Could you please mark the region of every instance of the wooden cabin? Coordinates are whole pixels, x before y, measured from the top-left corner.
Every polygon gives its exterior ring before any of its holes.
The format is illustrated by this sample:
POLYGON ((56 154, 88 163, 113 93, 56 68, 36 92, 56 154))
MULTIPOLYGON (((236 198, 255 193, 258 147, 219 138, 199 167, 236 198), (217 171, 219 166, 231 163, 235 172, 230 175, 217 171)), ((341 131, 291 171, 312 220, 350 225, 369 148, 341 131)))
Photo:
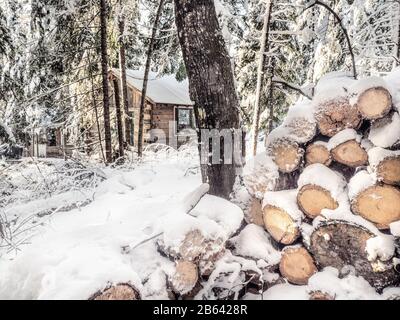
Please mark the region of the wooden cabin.
MULTIPOLYGON (((174 75, 158 77, 156 73, 150 72, 147 89, 144 118, 144 143, 151 143, 159 142, 157 134, 160 130, 165 133, 166 144, 174 146, 171 140, 172 136, 180 145, 187 137, 187 132, 191 132, 190 129, 195 129, 195 125, 193 107, 194 103, 190 100, 188 82, 186 81, 178 82, 174 75)), ((127 76, 129 115, 132 118, 130 144, 137 145, 138 140, 139 112, 143 82, 144 70, 133 70, 127 69, 127 76)), ((120 73, 119 69, 112 69, 110 72, 110 80, 118 79, 117 83, 120 85, 120 73)), ((114 81, 110 81, 111 86, 114 81)))

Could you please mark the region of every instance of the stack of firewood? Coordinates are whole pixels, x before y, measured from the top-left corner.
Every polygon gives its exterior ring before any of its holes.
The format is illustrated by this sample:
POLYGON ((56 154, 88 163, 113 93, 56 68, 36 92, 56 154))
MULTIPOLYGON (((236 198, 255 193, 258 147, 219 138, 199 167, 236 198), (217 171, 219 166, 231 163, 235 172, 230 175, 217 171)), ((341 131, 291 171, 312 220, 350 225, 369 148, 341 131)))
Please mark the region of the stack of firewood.
POLYGON ((394 242, 394 238, 391 234, 390 225, 400 219, 400 119, 393 100, 393 94, 383 79, 373 78, 355 81, 343 76, 335 78, 327 77, 317 86, 313 101, 299 104, 293 107, 282 125, 273 131, 267 140, 267 151, 265 157, 271 157, 279 171, 279 176, 273 184, 273 189, 257 184, 260 179, 254 179, 255 176, 265 176, 266 172, 262 165, 255 165, 245 177, 246 188, 252 193, 253 199, 246 212, 248 221, 263 226, 276 242, 285 246, 279 268, 281 275, 293 284, 307 284, 309 278, 320 269, 330 266, 342 271, 351 266, 357 275, 362 276, 378 290, 399 283, 399 274, 396 270, 396 252, 392 250, 392 254, 370 257, 368 245, 378 236, 394 242))

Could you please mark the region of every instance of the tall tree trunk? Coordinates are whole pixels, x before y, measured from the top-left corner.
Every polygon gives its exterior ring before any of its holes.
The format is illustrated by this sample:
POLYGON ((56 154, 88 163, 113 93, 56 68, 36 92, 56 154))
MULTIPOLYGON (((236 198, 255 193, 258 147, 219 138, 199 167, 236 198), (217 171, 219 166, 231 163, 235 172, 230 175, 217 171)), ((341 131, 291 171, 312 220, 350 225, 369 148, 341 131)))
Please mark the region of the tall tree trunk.
POLYGON ((95 84, 94 82, 92 68, 90 56, 90 51, 87 51, 88 62, 89 64, 88 71, 89 69, 89 75, 91 82, 91 95, 95 116, 99 144, 102 158, 105 164, 106 160, 102 142, 101 130, 97 105, 95 90, 95 84))
POLYGON ((117 79, 114 79, 113 82, 114 89, 115 103, 116 112, 117 128, 119 147, 119 157, 123 157, 124 155, 124 144, 123 129, 122 118, 121 109, 120 96, 120 92, 118 83, 117 79))
POLYGON ((262 83, 264 79, 263 75, 265 70, 265 56, 269 46, 268 40, 269 36, 270 24, 272 7, 273 1, 269 0, 265 3, 266 7, 264 19, 264 23, 262 33, 261 43, 259 55, 259 59, 257 75, 257 82, 255 102, 253 118, 253 127, 252 148, 252 152, 255 157, 257 151, 258 137, 259 131, 260 111, 260 104, 262 87, 262 83))
MULTIPOLYGON (((218 22, 213 0, 175 0, 175 13, 179 39, 189 80, 191 97, 195 104, 195 111, 196 121, 199 131, 199 142, 202 143, 200 132, 204 129, 209 130, 215 129, 220 130, 227 129, 233 132, 239 129, 239 102, 235 90, 233 74, 229 57, 218 22)), ((222 153, 218 163, 210 163, 207 153, 205 164, 201 158, 203 181, 210 183, 210 194, 228 198, 232 190, 236 175, 235 168, 238 164, 233 163, 224 158, 222 153)))
MULTIPOLYGON (((125 19, 124 14, 125 13, 121 12, 119 18, 118 24, 119 36, 119 63, 121 84, 122 98, 124 115, 125 139, 126 145, 130 145, 131 140, 130 139, 131 134, 130 129, 131 125, 131 121, 129 114, 128 91, 127 83, 126 68, 126 50, 124 37, 125 23, 125 19)), ((120 7, 122 11, 122 4, 120 0, 120 7)))
POLYGON ((398 2, 398 15, 397 13, 398 18, 396 19, 398 19, 397 42, 397 50, 396 55, 397 53, 397 61, 396 65, 399 66, 400 64, 400 2, 398 2))
POLYGON ((153 53, 155 38, 157 32, 157 28, 158 24, 161 14, 164 2, 164 0, 160 0, 159 4, 153 25, 152 33, 148 49, 145 69, 143 83, 139 113, 138 144, 138 156, 141 157, 143 149, 144 113, 147 91, 148 77, 150 69, 151 62, 151 58, 153 53))
POLYGON ((100 17, 101 39, 101 56, 102 78, 102 82, 104 118, 105 142, 105 147, 106 159, 107 163, 112 163, 112 150, 111 137, 110 114, 109 89, 108 78, 108 65, 107 42, 107 7, 106 0, 100 0, 100 17))

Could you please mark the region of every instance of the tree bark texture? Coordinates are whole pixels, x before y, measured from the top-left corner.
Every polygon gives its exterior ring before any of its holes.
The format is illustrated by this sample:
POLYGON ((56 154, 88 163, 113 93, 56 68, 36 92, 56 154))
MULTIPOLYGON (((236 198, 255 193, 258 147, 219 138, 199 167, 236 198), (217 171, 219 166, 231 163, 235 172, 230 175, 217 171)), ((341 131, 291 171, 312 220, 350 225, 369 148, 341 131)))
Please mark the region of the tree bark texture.
MULTIPOLYGON (((234 130, 239 128, 239 102, 235 90, 234 81, 231 63, 218 22, 213 0, 175 0, 175 13, 179 39, 189 80, 191 98, 195 103, 195 113, 197 126, 199 130, 199 142, 201 142, 200 129, 234 130)), ((235 171, 237 164, 226 161, 222 158, 218 164, 212 163, 202 164, 203 181, 210 183, 210 194, 228 198, 232 190, 235 179, 235 171)))
POLYGON ((108 86, 108 65, 107 42, 107 7, 106 0, 100 0, 100 18, 101 40, 101 57, 102 79, 103 103, 103 107, 105 138, 105 146, 106 162, 111 164, 112 160, 112 150, 111 137, 110 114, 109 87, 108 86))
POLYGON ((122 115, 121 111, 120 94, 119 86, 118 82, 115 78, 113 81, 114 90, 115 106, 116 110, 117 130, 119 146, 119 157, 123 157, 124 155, 124 143, 123 132, 122 115))

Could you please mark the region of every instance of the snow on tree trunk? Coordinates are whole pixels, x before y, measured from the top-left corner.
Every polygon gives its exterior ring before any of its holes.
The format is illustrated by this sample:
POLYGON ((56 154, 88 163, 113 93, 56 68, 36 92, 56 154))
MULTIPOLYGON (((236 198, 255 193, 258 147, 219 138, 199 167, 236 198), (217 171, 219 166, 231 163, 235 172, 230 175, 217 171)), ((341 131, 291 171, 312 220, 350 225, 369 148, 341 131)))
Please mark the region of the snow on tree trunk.
MULTIPOLYGON (((213 0, 187 1, 175 0, 176 25, 190 85, 190 94, 195 103, 195 112, 198 129, 216 130, 228 130, 232 131, 239 128, 239 104, 235 89, 231 63, 218 22, 213 0)), ((220 147, 221 158, 219 163, 202 163, 202 169, 203 181, 210 183, 210 193, 216 195, 228 198, 232 190, 235 180, 235 163, 228 162, 222 155, 224 154, 223 143, 220 147)), ((203 160, 207 162, 208 153, 203 160)), ((198 139, 201 143, 201 135, 198 139)))
POLYGON ((118 81, 115 78, 113 81, 114 91, 115 105, 116 111, 117 129, 118 139, 119 153, 119 157, 123 157, 124 155, 124 146, 123 131, 122 116, 121 112, 120 93, 118 81))

